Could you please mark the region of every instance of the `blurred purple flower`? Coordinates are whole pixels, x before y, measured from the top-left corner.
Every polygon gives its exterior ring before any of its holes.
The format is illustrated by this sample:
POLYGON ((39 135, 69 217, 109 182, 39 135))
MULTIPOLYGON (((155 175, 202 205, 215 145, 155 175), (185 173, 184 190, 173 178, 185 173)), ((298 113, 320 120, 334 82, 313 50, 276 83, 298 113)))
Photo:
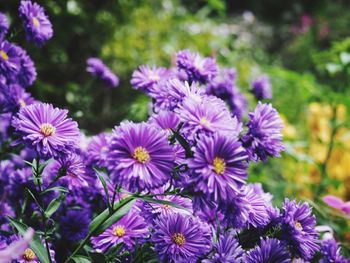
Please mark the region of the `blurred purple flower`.
POLYGON ((345 202, 341 199, 335 196, 331 195, 326 195, 328 196, 323 197, 323 201, 328 205, 340 211, 346 216, 349 218, 350 218, 350 201, 345 202))
POLYGON ((0 12, 0 41, 2 41, 6 35, 8 31, 9 27, 8 19, 7 18, 5 14, 0 12))
POLYGON ((253 81, 252 86, 252 91, 257 100, 267 99, 271 99, 272 97, 272 90, 270 80, 268 76, 264 75, 257 78, 257 79, 253 81))
POLYGON ((322 241, 321 245, 321 249, 322 259, 318 262, 321 263, 348 263, 350 262, 350 258, 346 258, 341 255, 340 250, 341 250, 339 245, 336 241, 335 239, 331 238, 332 239, 327 239, 322 241))
POLYGON ((87 66, 86 70, 93 76, 100 78, 108 87, 113 88, 117 87, 119 84, 119 78, 113 73, 109 67, 105 65, 101 59, 92 57, 87 60, 87 66))
POLYGON ((104 132, 92 137, 88 145, 87 149, 87 153, 88 163, 91 165, 95 165, 99 167, 106 167, 107 165, 108 143, 109 145, 110 135, 104 132))
POLYGON ((151 90, 153 90, 153 87, 158 83, 165 80, 171 75, 170 71, 165 68, 161 67, 158 68, 154 66, 150 67, 146 65, 141 65, 138 69, 134 71, 132 75, 131 84, 132 84, 134 89, 139 89, 147 93, 151 90))
POLYGON ((20 18, 22 19, 23 25, 25 29, 26 37, 27 41, 33 42, 36 45, 40 47, 47 41, 52 38, 53 34, 52 24, 45 13, 44 8, 36 3, 29 1, 22 0, 20 4, 19 10, 20 18))

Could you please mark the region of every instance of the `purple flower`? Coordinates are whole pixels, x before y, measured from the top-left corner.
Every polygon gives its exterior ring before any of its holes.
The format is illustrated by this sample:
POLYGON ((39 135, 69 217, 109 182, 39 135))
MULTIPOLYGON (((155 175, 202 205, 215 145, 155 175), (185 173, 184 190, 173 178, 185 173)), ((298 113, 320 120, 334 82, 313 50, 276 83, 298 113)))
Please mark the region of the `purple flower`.
POLYGON ((234 238, 232 234, 228 233, 225 234, 220 236, 218 243, 214 245, 214 249, 211 256, 210 255, 210 259, 203 260, 203 263, 237 263, 241 262, 243 253, 243 251, 237 240, 234 238))
POLYGON ((182 82, 177 79, 169 79, 159 83, 151 90, 149 94, 155 101, 154 105, 157 110, 161 109, 166 110, 173 110, 179 107, 186 98, 190 98, 196 101, 200 101, 203 92, 194 82, 190 85, 186 82, 182 82))
POLYGON ((242 130, 242 124, 238 122, 237 118, 232 117, 225 104, 223 101, 217 98, 209 96, 204 96, 201 101, 196 101, 190 98, 187 98, 176 112, 179 114, 180 120, 185 123, 181 131, 188 135, 191 139, 195 139, 198 134, 210 135, 218 131, 226 135, 230 136, 237 137, 242 130))
POLYGON ((180 122, 180 120, 177 114, 173 112, 169 111, 162 111, 157 114, 152 115, 148 122, 151 124, 155 125, 162 129, 163 130, 169 135, 173 134, 171 130, 176 130, 180 122))
POLYGON ((7 218, 8 216, 13 217, 15 217, 15 215, 14 211, 10 205, 3 200, 3 196, 0 196, 0 230, 6 231, 10 231, 10 225, 8 224, 8 220, 7 218))
POLYGON ((87 152, 88 163, 92 165, 96 165, 100 167, 106 167, 107 165, 107 155, 108 151, 109 135, 106 133, 101 133, 97 135, 93 137, 92 137, 88 145, 87 152))
POLYGON ((170 214, 167 216, 163 216, 156 220, 155 219, 154 228, 155 232, 152 236, 152 240, 154 243, 156 252, 157 252, 160 259, 164 262, 194 262, 210 249, 210 229, 206 227, 197 219, 191 216, 180 214, 170 214))
POLYGON ((90 178, 87 172, 86 173, 86 168, 80 156, 76 154, 71 154, 67 155, 62 156, 64 157, 59 158, 59 163, 60 167, 58 173, 62 173, 63 177, 62 179, 65 183, 69 189, 73 189, 81 187, 88 187, 89 185, 90 178))
POLYGON ((83 239, 88 233, 88 227, 90 223, 91 220, 89 211, 85 209, 70 209, 72 210, 68 210, 66 215, 62 216, 60 219, 60 224, 62 232, 62 234, 65 240, 71 241, 73 242, 77 242, 83 239))
POLYGON ((30 227, 26 232, 23 237, 12 243, 4 249, 0 249, 0 256, 1 262, 12 262, 12 260, 14 260, 18 259, 20 263, 25 262, 39 263, 36 256, 33 251, 29 248, 28 249, 29 244, 33 238, 34 234, 34 230, 30 227))
POLYGON ((327 239, 322 241, 321 248, 322 259, 318 262, 321 263, 348 263, 350 262, 350 258, 347 259, 343 257, 340 253, 340 248, 338 243, 332 237, 331 239, 327 239))
POLYGON ((105 65, 101 59, 97 58, 89 58, 87 61, 87 66, 86 70, 93 76, 100 78, 108 87, 113 88, 117 87, 119 84, 119 78, 113 73, 109 67, 105 65))
POLYGON ((244 94, 243 94, 236 88, 234 88, 228 101, 228 103, 231 109, 233 116, 237 117, 237 119, 241 121, 243 117, 246 113, 248 109, 248 103, 247 99, 244 94))
POLYGON ((306 260, 310 260, 313 256, 319 249, 318 240, 318 234, 315 228, 316 223, 316 219, 314 215, 312 215, 312 211, 308 204, 309 203, 297 203, 294 201, 289 201, 287 198, 284 202, 282 213, 282 228, 283 238, 288 244, 293 255, 294 256, 299 257, 306 260))
POLYGON ((326 195, 328 196, 323 197, 323 201, 328 205, 340 211, 346 216, 349 218, 350 218, 350 201, 345 202, 341 199, 335 196, 331 195, 326 195))
POLYGON ((26 107, 24 106, 30 105, 34 103, 34 98, 20 86, 16 84, 12 84, 14 85, 9 85, 2 88, 2 90, 0 87, 0 112, 14 112, 18 111, 21 107, 26 107))
POLYGON ((148 226, 145 221, 138 213, 133 210, 127 213, 127 214, 97 237, 92 237, 91 240, 94 248, 99 251, 106 252, 112 247, 122 243, 124 249, 133 250, 135 243, 141 244, 149 235, 148 226))
POLYGON ((193 171, 193 175, 191 177, 191 181, 194 185, 195 191, 200 191, 210 196, 216 202, 224 202, 231 197, 239 193, 241 188, 245 184, 247 177, 247 164, 248 156, 241 144, 236 138, 225 136, 216 132, 212 137, 201 136, 199 140, 198 144, 194 151, 194 158, 189 160, 189 168, 193 171))
POLYGON ((268 263, 272 262, 285 263, 291 263, 292 261, 290 255, 287 250, 284 244, 277 239, 273 238, 268 238, 266 239, 261 239, 260 244, 255 248, 247 252, 247 253, 244 258, 244 262, 249 263, 268 263))
POLYGON ((219 206, 219 209, 224 216, 223 221, 223 223, 227 226, 235 228, 240 229, 247 225, 249 216, 249 204, 243 193, 242 193, 238 195, 230 198, 228 202, 226 202, 223 205, 219 206))
POLYGON ((51 104, 37 103, 21 108, 17 116, 13 120, 12 125, 16 130, 20 137, 17 142, 23 142, 23 143, 37 151, 41 156, 50 158, 53 157, 58 157, 64 155, 73 150, 79 135, 79 131, 77 123, 68 118, 67 117, 68 111, 53 107, 51 104))
POLYGON ((192 53, 188 50, 182 50, 177 52, 176 56, 177 66, 180 70, 183 69, 187 73, 190 82, 197 81, 202 83, 206 83, 216 76, 218 69, 216 62, 214 58, 203 58, 197 53, 192 53))
POLYGON ((171 75, 169 71, 165 68, 161 67, 158 68, 154 66, 150 67, 146 65, 141 65, 138 69, 134 71, 132 75, 131 84, 132 84, 134 89, 139 89, 147 93, 158 83, 166 79, 171 75))
POLYGON ((1 42, 7 33, 9 28, 9 26, 8 20, 5 14, 0 12, 0 40, 1 42))
POLYGON ((121 185, 130 191, 135 191, 150 190, 164 185, 170 178, 170 174, 174 166, 174 155, 172 147, 168 143, 165 133, 161 130, 150 124, 143 123, 135 124, 131 122, 125 122, 115 129, 112 138, 108 156, 109 168, 112 178, 117 183, 121 185))
POLYGON ((0 44, 0 75, 4 76, 6 80, 7 79, 10 79, 16 77, 20 69, 21 62, 21 58, 18 53, 18 49, 16 45, 12 44, 7 41, 2 41, 0 44))
POLYGON ((212 95, 214 95, 224 100, 229 96, 231 95, 232 91, 234 88, 234 81, 235 83, 237 73, 235 69, 231 68, 224 68, 219 71, 218 75, 209 82, 206 89, 207 94, 212 95))
POLYGON ((20 16, 22 20, 25 29, 26 37, 27 41, 33 42, 36 45, 40 47, 53 36, 53 32, 52 25, 45 13, 44 8, 37 4, 38 3, 33 3, 29 1, 22 0, 20 4, 19 11, 20 16))
POLYGON ((263 104, 259 102, 259 103, 253 112, 249 114, 250 119, 247 125, 249 129, 246 135, 242 136, 243 146, 246 148, 251 159, 255 161, 260 161, 258 160, 266 161, 268 157, 279 157, 281 153, 285 148, 282 142, 282 133, 283 123, 277 111, 269 104, 263 104))
POLYGON ((272 90, 270 80, 268 76, 264 75, 259 77, 252 83, 252 91, 257 100, 267 99, 271 99, 272 97, 272 90))
POLYGON ((166 195, 164 196, 157 196, 154 198, 155 200, 172 202, 173 203, 180 206, 181 207, 176 207, 169 204, 148 202, 143 202, 142 205, 142 209, 141 207, 143 217, 147 219, 150 223, 151 222, 156 218, 160 216, 166 216, 170 214, 179 213, 189 215, 193 214, 192 213, 192 203, 191 199, 183 197, 176 195, 166 195))
POLYGON ((16 78, 13 78, 9 81, 12 83, 17 83, 23 87, 25 88, 33 84, 36 79, 37 75, 36 69, 34 63, 25 50, 20 47, 16 46, 18 55, 20 58, 20 65, 18 75, 17 73, 16 78))

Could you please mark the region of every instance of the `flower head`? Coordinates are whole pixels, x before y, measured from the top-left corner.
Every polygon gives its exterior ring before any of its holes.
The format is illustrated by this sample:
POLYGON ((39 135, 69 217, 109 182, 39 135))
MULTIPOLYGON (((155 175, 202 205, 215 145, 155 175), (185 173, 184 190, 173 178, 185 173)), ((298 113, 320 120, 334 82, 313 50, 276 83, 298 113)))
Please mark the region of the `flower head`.
POLYGON ((321 249, 322 259, 318 262, 323 263, 348 263, 350 260, 350 258, 347 259, 340 254, 340 248, 338 243, 332 238, 324 240, 323 240, 321 245, 321 249))
POLYGON ((252 91, 257 100, 267 99, 271 99, 272 97, 272 93, 271 84, 268 76, 264 75, 259 77, 252 83, 252 91))
POLYGON ((42 156, 50 158, 53 157, 58 157, 66 154, 74 148, 79 135, 79 131, 77 123, 66 117, 68 112, 69 111, 55 108, 50 104, 38 103, 21 108, 17 116, 13 120, 12 124, 16 131, 20 137, 18 142, 23 142, 29 147, 35 150, 42 156))
POLYGON ((132 84, 134 89, 139 89, 147 93, 151 90, 152 90, 155 85, 160 82, 163 81, 169 77, 170 73, 166 68, 160 67, 158 68, 154 66, 150 67, 146 65, 141 65, 138 69, 134 71, 132 75, 131 84, 132 84))
POLYGON ((257 161, 259 160, 266 161, 269 156, 275 157, 279 157, 281 153, 285 148, 282 142, 282 133, 283 123, 277 111, 269 104, 263 104, 259 102, 259 103, 253 112, 249 114, 250 119, 247 125, 249 129, 246 135, 242 137, 243 145, 247 150, 252 160, 257 161))
POLYGON ((53 36, 53 30, 52 25, 45 13, 44 8, 37 4, 30 1, 22 0, 20 4, 19 11, 20 16, 22 20, 25 30, 27 42, 28 41, 34 42, 37 46, 41 46, 53 36))
POLYGON ((119 84, 119 78, 113 73, 109 67, 105 65, 101 59, 97 58, 89 58, 87 61, 87 72, 88 72, 92 75, 101 79, 108 87, 113 88, 117 87, 119 84))
POLYGON ((210 255, 210 259, 204 260, 203 263, 222 263, 241 262, 243 251, 237 240, 236 240, 232 234, 228 233, 225 234, 220 236, 218 243, 214 244, 214 249, 211 256, 210 255))
POLYGON ((5 14, 0 12, 0 40, 1 42, 6 35, 8 31, 9 27, 9 26, 8 20, 5 14))
POLYGON ((120 124, 122 125, 116 128, 112 136, 111 143, 108 156, 109 168, 112 178, 119 184, 131 191, 141 191, 146 189, 150 190, 164 185, 170 178, 170 174, 174 165, 174 155, 172 147, 168 143, 165 133, 151 124, 142 123, 136 124, 129 122, 120 124))
POLYGON ((67 214, 63 215, 60 219, 60 224, 62 232, 62 234, 65 240, 71 241, 73 242, 77 242, 83 239, 88 233, 88 227, 90 223, 91 220, 89 211, 85 209, 71 209, 67 211, 67 214))
POLYGON ((210 249, 210 240, 207 238, 210 237, 209 228, 204 227, 200 221, 192 216, 175 213, 160 217, 155 221, 154 226, 155 231, 152 236, 152 240, 155 244, 155 248, 161 260, 165 262, 180 262, 184 261, 189 262, 196 262, 196 260, 210 249))
POLYGON ((87 148, 87 156, 89 164, 94 165, 96 165, 100 167, 106 167, 107 165, 107 161, 108 145, 110 137, 109 134, 105 133, 101 133, 91 138, 87 148))
POLYGON ((323 201, 328 205, 340 211, 346 216, 349 218, 350 218, 350 201, 345 202, 341 199, 335 196, 330 195, 326 195, 328 196, 323 197, 323 201))
POLYGON ((291 259, 290 255, 285 246, 282 242, 277 239, 273 238, 269 238, 265 239, 260 239, 260 244, 255 248, 247 252, 247 253, 244 258, 244 262, 251 263, 267 263, 271 262, 286 263, 291 263, 291 259))
POLYGON ((168 135, 171 135, 171 130, 176 130, 180 122, 180 120, 177 114, 173 112, 169 111, 162 111, 157 114, 152 115, 150 119, 149 118, 149 123, 153 124, 157 126, 166 132, 167 132, 168 135))
POLYGON ((0 42, 0 75, 4 76, 6 80, 7 79, 15 78, 20 70, 21 58, 18 53, 18 48, 16 45, 12 44, 5 40, 5 41, 0 42))
POLYGON ((97 237, 91 238, 92 243, 94 248, 103 251, 101 252, 106 252, 112 247, 119 244, 123 243, 123 248, 131 250, 134 248, 136 241, 140 245, 149 235, 148 226, 143 218, 136 212, 132 209, 123 217, 97 237))
POLYGON ((203 58, 197 53, 192 53, 188 50, 181 50, 176 54, 177 68, 184 70, 187 74, 190 82, 197 81, 203 83, 207 82, 216 76, 218 70, 216 62, 214 58, 206 57, 208 58, 203 58))
POLYGON ((307 203, 298 203, 285 199, 282 214, 282 228, 283 238, 288 244, 290 248, 293 255, 301 258, 306 260, 310 260, 319 248, 318 241, 318 234, 316 230, 315 231, 316 219, 312 213, 311 209, 307 203))
POLYGON ((240 193, 241 187, 245 184, 247 176, 247 162, 248 156, 238 140, 233 137, 229 137, 218 133, 216 133, 211 137, 202 136, 198 141, 198 144, 194 151, 194 158, 189 160, 189 168, 193 171, 193 175, 191 177, 191 182, 193 182, 196 191, 200 191, 211 196, 217 202, 224 202, 232 196, 240 193))
POLYGON ((26 107, 24 106, 30 105, 34 103, 34 98, 32 97, 30 93, 26 92, 21 86, 16 84, 11 84, 13 85, 7 85, 2 88, 2 90, 0 87, 0 112, 4 113, 5 112, 14 112, 18 111, 21 107, 26 107))
POLYGON ((225 135, 232 136, 237 138, 239 134, 242 130, 242 126, 240 122, 235 117, 231 117, 231 115, 223 101, 217 98, 210 96, 204 96, 199 102, 190 98, 187 98, 176 112, 179 114, 180 119, 184 124, 182 131, 190 137, 190 138, 195 139, 197 135, 201 134, 210 135, 214 133, 219 131, 225 135))

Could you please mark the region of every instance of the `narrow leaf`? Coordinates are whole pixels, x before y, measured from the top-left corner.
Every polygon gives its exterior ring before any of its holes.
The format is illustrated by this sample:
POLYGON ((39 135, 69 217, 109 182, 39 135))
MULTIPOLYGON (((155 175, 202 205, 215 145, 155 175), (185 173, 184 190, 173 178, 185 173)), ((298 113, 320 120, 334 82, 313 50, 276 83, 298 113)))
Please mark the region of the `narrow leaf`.
POLYGON ((103 176, 101 175, 100 174, 96 169, 94 169, 98 176, 103 186, 104 190, 107 200, 108 206, 111 212, 111 203, 108 191, 108 188, 105 180, 103 176))
MULTIPOLYGON (((30 243, 30 246, 33 251, 34 251, 35 255, 39 258, 40 262, 44 263, 48 263, 50 261, 49 260, 46 248, 44 246, 41 242, 40 237, 36 234, 35 234, 33 239, 30 243)), ((22 236, 26 231, 28 228, 28 226, 20 222, 13 218, 9 217, 7 217, 11 223, 18 231, 22 236)))
POLYGON ((193 153, 190 146, 186 140, 186 139, 183 138, 183 136, 181 136, 179 132, 172 130, 173 133, 175 138, 180 144, 184 149, 186 153, 186 157, 192 157, 193 155, 193 153))
POLYGON ((68 193, 69 191, 69 190, 61 186, 56 186, 51 188, 45 189, 42 193, 41 191, 41 195, 43 195, 47 193, 52 191, 56 191, 64 193, 68 193))
POLYGON ((164 200, 155 199, 150 197, 137 197, 137 198, 147 202, 154 203, 162 204, 171 206, 188 211, 188 209, 176 203, 170 201, 164 200))
POLYGON ((63 199, 64 199, 65 195, 61 193, 59 197, 52 200, 48 206, 45 212, 47 218, 50 218, 57 210, 60 206, 63 199))
POLYGON ((91 263, 91 261, 88 257, 82 256, 76 256, 72 257, 72 260, 76 263, 91 263))

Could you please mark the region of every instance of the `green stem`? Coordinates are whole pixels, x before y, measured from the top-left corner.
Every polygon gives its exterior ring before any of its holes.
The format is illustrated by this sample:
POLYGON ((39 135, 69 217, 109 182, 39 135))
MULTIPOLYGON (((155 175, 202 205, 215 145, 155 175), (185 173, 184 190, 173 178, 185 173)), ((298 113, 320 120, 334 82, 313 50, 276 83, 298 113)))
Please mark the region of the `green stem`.
MULTIPOLYGON (((40 163, 39 165, 40 160, 39 155, 37 155, 36 162, 35 172, 35 176, 39 190, 39 196, 38 196, 41 207, 43 207, 43 202, 41 194, 42 192, 41 175, 39 171, 40 163)), ((52 259, 51 259, 49 246, 47 236, 47 218, 44 210, 42 209, 40 209, 43 221, 44 235, 45 244, 49 261, 51 263, 52 263, 52 259)))

